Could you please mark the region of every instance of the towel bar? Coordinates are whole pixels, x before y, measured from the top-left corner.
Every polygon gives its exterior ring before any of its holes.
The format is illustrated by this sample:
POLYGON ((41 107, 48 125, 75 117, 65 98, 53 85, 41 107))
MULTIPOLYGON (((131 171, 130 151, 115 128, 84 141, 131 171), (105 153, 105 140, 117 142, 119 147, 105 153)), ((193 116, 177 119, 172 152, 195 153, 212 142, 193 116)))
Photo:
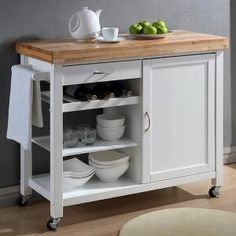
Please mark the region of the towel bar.
POLYGON ((32 75, 32 79, 36 81, 49 81, 50 79, 50 73, 48 72, 36 72, 36 73, 32 75))

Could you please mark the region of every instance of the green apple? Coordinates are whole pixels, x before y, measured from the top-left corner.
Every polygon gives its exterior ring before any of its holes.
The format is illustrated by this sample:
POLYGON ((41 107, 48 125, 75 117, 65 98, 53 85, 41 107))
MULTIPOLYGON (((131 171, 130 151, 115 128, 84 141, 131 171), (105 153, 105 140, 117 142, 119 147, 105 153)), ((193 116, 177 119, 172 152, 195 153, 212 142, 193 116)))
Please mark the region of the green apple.
POLYGON ((168 29, 165 27, 156 27, 158 28, 155 27, 157 31, 157 34, 164 34, 168 33, 168 29))
POLYGON ((141 34, 143 29, 143 27, 139 24, 134 24, 130 26, 129 29, 129 33, 132 34, 141 34))
POLYGON ((143 30, 143 34, 148 35, 153 35, 157 34, 157 30, 154 26, 148 25, 149 26, 145 26, 143 30))
POLYGON ((142 26, 144 28, 146 26, 151 25, 150 22, 144 20, 144 21, 139 22, 138 24, 142 26))
POLYGON ((152 25, 157 28, 167 28, 167 25, 166 24, 163 20, 159 20, 155 22, 154 21, 152 25))

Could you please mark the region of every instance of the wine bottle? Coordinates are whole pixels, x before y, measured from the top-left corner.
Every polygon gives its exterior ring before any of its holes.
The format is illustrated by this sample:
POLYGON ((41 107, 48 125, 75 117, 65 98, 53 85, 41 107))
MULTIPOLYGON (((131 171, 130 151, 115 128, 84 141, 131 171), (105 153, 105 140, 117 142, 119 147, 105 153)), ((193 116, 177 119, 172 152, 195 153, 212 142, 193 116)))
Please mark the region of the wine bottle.
POLYGON ((96 95, 98 99, 109 99, 115 97, 115 95, 111 90, 110 88, 111 86, 109 82, 100 82, 98 83, 89 85, 91 86, 91 90, 92 94, 95 94, 96 95))
POLYGON ((129 97, 133 96, 133 92, 131 90, 123 89, 122 92, 122 96, 120 97, 126 98, 124 97, 129 97))
POLYGON ((125 85, 119 82, 113 82, 111 87, 111 91, 115 94, 115 97, 128 97, 133 96, 133 94, 132 90, 131 90, 124 86, 125 85))
POLYGON ((125 89, 123 84, 119 82, 113 82, 110 89, 111 92, 114 93, 115 97, 121 97, 123 94, 123 90, 125 89))
POLYGON ((81 85, 74 85, 72 86, 67 86, 64 91, 65 94, 72 97, 77 99, 81 101, 86 101, 88 100, 88 96, 87 96, 89 93, 88 89, 85 86, 81 85))

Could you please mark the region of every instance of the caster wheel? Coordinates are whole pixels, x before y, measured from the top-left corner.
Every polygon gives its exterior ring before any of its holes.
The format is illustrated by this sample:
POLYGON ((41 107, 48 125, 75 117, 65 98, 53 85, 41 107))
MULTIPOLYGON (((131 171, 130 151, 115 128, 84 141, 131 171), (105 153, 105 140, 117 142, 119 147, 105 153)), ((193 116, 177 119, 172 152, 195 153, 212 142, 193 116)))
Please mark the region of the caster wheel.
POLYGON ((220 186, 212 186, 209 190, 209 192, 208 193, 211 198, 215 198, 219 196, 220 194, 219 195, 220 186))
POLYGON ((27 205, 29 197, 27 196, 20 196, 17 200, 17 205, 21 207, 25 207, 27 205))
POLYGON ((54 219, 50 219, 47 223, 47 228, 51 231, 56 231, 59 226, 60 220, 60 218, 56 218, 54 219))

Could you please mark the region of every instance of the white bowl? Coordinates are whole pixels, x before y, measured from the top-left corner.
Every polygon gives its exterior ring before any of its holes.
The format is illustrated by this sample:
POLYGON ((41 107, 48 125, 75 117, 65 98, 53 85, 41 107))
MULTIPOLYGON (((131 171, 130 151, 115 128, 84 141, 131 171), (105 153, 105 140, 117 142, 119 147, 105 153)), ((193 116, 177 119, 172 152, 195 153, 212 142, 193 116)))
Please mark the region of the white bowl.
POLYGON ((106 127, 120 127, 124 125, 125 120, 125 116, 117 114, 109 113, 107 114, 103 114, 97 115, 96 120, 97 118, 97 123, 99 126, 106 127))
POLYGON ((90 176, 83 178, 77 178, 67 177, 63 177, 63 182, 65 189, 66 187, 75 188, 80 187, 90 180, 94 174, 93 172, 90 176))
POLYGON ((117 167, 127 164, 129 164, 129 161, 124 161, 126 162, 116 164, 108 165, 100 165, 96 164, 90 160, 89 159, 89 164, 90 166, 96 168, 94 169, 98 168, 102 169, 106 168, 110 168, 117 167))
POLYGON ((68 175, 68 172, 73 172, 73 174, 74 174, 78 173, 80 177, 81 176, 87 176, 93 172, 93 169, 88 165, 80 160, 76 158, 74 158, 67 160, 63 161, 63 169, 65 173, 66 171, 68 175))
POLYGON ((116 151, 100 151, 102 152, 91 153, 89 154, 89 158, 94 164, 101 165, 113 165, 118 164, 129 161, 130 156, 124 153, 116 151))
POLYGON ((95 166, 95 173, 96 175, 101 181, 106 182, 114 182, 116 181, 127 171, 129 167, 129 163, 114 167, 102 168, 96 168, 95 166))
POLYGON ((97 132, 99 136, 103 139, 107 141, 114 141, 118 140, 124 135, 125 127, 126 126, 116 127, 102 127, 97 124, 97 132))

